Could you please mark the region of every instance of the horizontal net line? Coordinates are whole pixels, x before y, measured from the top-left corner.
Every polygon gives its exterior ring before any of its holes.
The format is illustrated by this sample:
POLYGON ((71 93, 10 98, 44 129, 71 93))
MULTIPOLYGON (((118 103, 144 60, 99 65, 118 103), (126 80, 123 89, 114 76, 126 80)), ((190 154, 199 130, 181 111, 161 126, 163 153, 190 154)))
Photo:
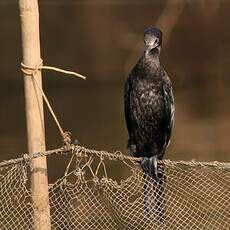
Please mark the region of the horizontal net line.
MULTIPOLYGON (((71 145, 69 150, 65 146, 60 148, 55 149, 42 152, 38 152, 31 154, 23 154, 23 156, 18 158, 14 159, 7 160, 0 162, 0 168, 20 163, 24 161, 26 161, 40 157, 48 156, 54 154, 62 154, 64 155, 73 154, 85 157, 89 157, 90 154, 97 155, 95 156, 102 157, 106 157, 110 160, 122 160, 120 161, 128 160, 132 162, 133 163, 137 162, 141 160, 141 158, 134 157, 126 155, 119 151, 114 151, 116 152, 110 153, 111 152, 101 150, 101 151, 96 150, 87 148, 83 146, 75 145, 71 145)), ((230 169, 230 163, 228 162, 220 162, 216 161, 210 162, 188 161, 174 161, 167 159, 163 160, 160 160, 157 162, 162 163, 165 165, 174 166, 181 165, 195 167, 195 166, 206 167, 215 167, 225 169, 230 169)))

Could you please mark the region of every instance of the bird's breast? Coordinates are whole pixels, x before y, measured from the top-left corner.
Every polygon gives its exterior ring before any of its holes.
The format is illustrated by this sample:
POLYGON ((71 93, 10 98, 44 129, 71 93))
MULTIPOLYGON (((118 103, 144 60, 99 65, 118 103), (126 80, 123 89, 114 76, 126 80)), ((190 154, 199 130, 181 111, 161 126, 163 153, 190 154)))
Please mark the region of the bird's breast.
POLYGON ((133 108, 131 109, 135 112, 137 120, 140 117, 145 120, 150 120, 156 118, 160 118, 163 113, 163 104, 162 85, 159 83, 149 82, 143 81, 145 82, 141 81, 139 83, 138 81, 136 85, 133 89, 132 96, 132 101, 131 103, 133 108))

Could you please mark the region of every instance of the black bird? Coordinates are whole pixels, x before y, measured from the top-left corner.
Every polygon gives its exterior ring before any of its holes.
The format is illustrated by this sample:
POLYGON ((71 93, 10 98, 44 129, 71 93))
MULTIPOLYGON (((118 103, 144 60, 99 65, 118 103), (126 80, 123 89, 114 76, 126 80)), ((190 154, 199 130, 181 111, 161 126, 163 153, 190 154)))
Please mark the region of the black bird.
POLYGON ((144 174, 144 192, 145 196, 144 203, 144 208, 150 216, 156 212, 158 220, 163 224, 165 220, 165 201, 164 184, 165 178, 163 172, 165 171, 163 166, 159 167, 157 164, 157 160, 163 158, 166 149, 170 141, 171 133, 174 121, 174 114, 175 108, 171 82, 165 70, 161 67, 159 59, 162 41, 162 33, 159 29, 151 27, 144 32, 144 40, 146 47, 146 49, 141 57, 130 73, 125 85, 125 115, 127 127, 129 134, 128 147, 133 157, 141 157, 141 165, 143 169, 147 174, 144 174), (161 168, 161 173, 157 173, 159 168, 161 168), (146 176, 150 173, 150 177, 146 176))
POLYGON ((144 171, 158 178, 158 172, 157 160, 163 158, 166 148, 170 141, 171 133, 174 121, 174 114, 175 108, 171 82, 166 72, 160 64, 159 58, 161 49, 162 39, 162 32, 158 28, 150 27, 144 33, 144 42, 146 46, 146 49, 141 57, 130 73, 125 84, 125 115, 127 127, 129 135, 128 146, 133 157, 142 157, 141 164, 144 171))

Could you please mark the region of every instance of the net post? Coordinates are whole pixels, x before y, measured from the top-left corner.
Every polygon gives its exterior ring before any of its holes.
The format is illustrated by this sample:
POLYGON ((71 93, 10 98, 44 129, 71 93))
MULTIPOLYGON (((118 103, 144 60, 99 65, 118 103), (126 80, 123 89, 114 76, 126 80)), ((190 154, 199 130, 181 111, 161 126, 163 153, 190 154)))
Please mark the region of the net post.
MULTIPOLYGON (((40 152, 45 151, 45 136, 44 117, 42 96, 36 84, 37 81, 39 87, 42 87, 42 82, 41 71, 36 71, 32 75, 24 72, 24 79, 25 99, 26 111, 27 129, 28 149, 29 153, 40 152), (36 82, 34 80, 36 77, 36 82)), ((39 19, 38 0, 19 0, 19 7, 21 23, 21 27, 23 63, 28 66, 36 66, 41 62, 40 51, 39 19)), ((47 166, 46 157, 42 157, 31 160, 31 166, 32 170, 31 177, 31 185, 33 208, 34 212, 33 214, 34 230, 51 230, 50 215, 49 196, 48 189, 47 166)))

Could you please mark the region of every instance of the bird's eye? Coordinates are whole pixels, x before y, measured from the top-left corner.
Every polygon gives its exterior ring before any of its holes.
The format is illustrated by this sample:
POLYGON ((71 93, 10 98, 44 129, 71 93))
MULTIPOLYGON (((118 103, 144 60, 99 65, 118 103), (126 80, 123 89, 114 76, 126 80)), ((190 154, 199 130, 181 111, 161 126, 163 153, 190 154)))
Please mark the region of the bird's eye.
POLYGON ((156 38, 155 43, 158 44, 159 42, 159 38, 156 38))

